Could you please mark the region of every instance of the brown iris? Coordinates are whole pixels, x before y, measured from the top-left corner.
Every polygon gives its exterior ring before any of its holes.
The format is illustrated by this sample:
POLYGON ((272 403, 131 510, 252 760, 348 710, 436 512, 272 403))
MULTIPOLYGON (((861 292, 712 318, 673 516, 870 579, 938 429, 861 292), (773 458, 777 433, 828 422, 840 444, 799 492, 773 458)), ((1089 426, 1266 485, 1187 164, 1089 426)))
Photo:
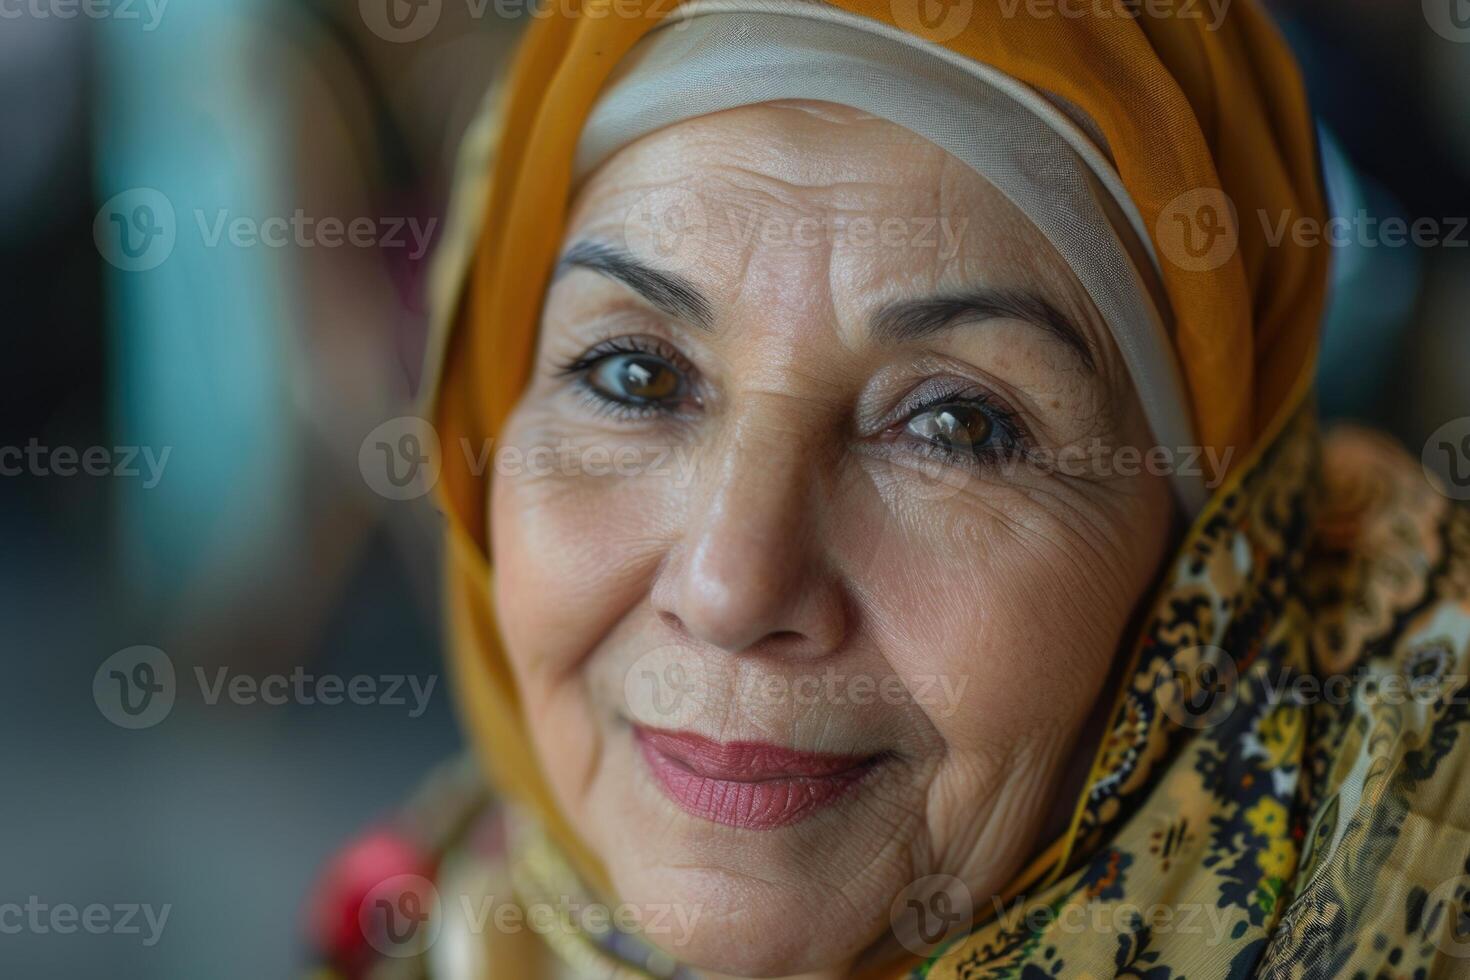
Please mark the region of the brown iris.
POLYGON ((635 354, 623 354, 604 358, 588 374, 589 383, 613 400, 635 403, 659 402, 674 397, 680 389, 680 376, 674 368, 660 358, 635 354))
POLYGON ((993 433, 994 425, 990 418, 980 409, 972 406, 952 404, 935 407, 913 416, 906 425, 907 431, 943 449, 954 452, 973 452, 987 442, 993 433))

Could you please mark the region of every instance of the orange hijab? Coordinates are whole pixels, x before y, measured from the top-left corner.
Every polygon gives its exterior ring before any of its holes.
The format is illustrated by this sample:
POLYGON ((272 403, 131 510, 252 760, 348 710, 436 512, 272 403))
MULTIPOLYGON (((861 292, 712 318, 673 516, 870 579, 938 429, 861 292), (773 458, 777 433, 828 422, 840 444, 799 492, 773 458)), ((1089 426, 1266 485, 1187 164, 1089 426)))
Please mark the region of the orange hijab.
MULTIPOLYGON (((956 0, 935 27, 924 26, 918 0, 835 0, 834 5, 931 40, 1075 106, 1095 123, 1163 261, 1164 286, 1174 317, 1173 340, 1202 445, 1237 463, 1286 409, 1311 370, 1326 281, 1327 252, 1284 240, 1270 247, 1266 233, 1281 217, 1324 219, 1313 126, 1295 63, 1269 19, 1252 0, 1235 3, 1215 30, 1197 7, 1175 0, 1173 16, 1065 16, 1025 17, 1025 6, 956 0)), ((439 322, 431 339, 427 414, 444 445, 439 489, 450 527, 448 591, 453 625, 451 652, 461 716, 497 790, 540 815, 550 835, 591 882, 605 885, 598 861, 565 825, 537 764, 490 608, 487 523, 488 471, 475 474, 458 445, 482 446, 495 436, 520 395, 531 365, 542 298, 561 244, 573 159, 583 125, 607 78, 624 54, 676 4, 666 0, 562 0, 529 26, 511 73, 494 96, 487 130, 472 140, 465 164, 471 186, 441 267, 439 322)))

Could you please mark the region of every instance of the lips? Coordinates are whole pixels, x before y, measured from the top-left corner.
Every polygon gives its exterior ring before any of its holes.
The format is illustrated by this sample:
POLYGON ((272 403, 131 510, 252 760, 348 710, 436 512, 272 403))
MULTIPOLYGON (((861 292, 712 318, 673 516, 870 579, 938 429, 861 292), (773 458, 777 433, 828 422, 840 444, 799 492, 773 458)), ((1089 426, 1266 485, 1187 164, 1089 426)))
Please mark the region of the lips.
POLYGON ((719 742, 692 733, 664 731, 635 725, 634 738, 662 790, 677 805, 689 814, 740 829, 765 830, 791 825, 836 802, 877 764, 875 756, 852 756, 814 753, 758 742, 719 742))

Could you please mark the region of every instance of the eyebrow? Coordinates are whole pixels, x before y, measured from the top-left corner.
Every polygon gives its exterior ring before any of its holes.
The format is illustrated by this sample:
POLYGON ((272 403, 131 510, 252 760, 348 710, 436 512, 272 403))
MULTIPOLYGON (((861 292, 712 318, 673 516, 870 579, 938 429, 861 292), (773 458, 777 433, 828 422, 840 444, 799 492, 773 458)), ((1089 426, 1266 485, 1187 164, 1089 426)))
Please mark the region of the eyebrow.
MULTIPOLYGON (((1013 319, 1043 329, 1073 350, 1089 371, 1096 371, 1096 356, 1082 331, 1052 303, 1036 293, 1024 290, 979 288, 952 295, 894 302, 878 311, 869 322, 870 335, 881 342, 892 344, 917 341, 960 325, 998 319, 1013 319)), ((714 328, 712 307, 708 299, 687 279, 677 274, 652 268, 622 248, 594 240, 579 240, 558 261, 552 281, 574 268, 594 271, 626 285, 660 311, 708 331, 714 328)))
POLYGON ((671 316, 690 322, 705 330, 713 330, 713 315, 710 303, 696 287, 682 276, 652 268, 622 249, 602 242, 586 240, 575 243, 558 261, 552 281, 573 268, 581 268, 597 272, 622 283, 632 289, 652 305, 671 316))
POLYGON ((1096 361, 1093 350, 1082 331, 1064 314, 1045 298, 1033 292, 1023 290, 980 288, 949 296, 895 302, 877 312, 870 323, 870 331, 875 338, 890 343, 913 342, 965 323, 977 323, 994 319, 1013 319, 1041 328, 1064 343, 1075 352, 1089 371, 1096 371, 1096 361))

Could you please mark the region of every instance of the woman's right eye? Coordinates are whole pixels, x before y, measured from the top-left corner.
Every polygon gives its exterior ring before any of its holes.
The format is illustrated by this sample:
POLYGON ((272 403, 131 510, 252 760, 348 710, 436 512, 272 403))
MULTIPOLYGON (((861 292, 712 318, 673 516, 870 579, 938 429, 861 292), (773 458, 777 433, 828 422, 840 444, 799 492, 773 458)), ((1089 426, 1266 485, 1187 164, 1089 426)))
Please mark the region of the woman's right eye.
POLYGON ((684 395, 685 382, 679 370, 662 357, 643 353, 619 353, 602 357, 588 368, 585 381, 598 394, 610 400, 627 405, 650 406, 676 402, 684 395))
POLYGON ((560 368, 559 375, 574 379, 577 391, 596 409, 634 418, 645 418, 658 414, 678 412, 699 402, 696 391, 696 371, 677 349, 661 340, 639 336, 618 338, 599 343, 560 368))

